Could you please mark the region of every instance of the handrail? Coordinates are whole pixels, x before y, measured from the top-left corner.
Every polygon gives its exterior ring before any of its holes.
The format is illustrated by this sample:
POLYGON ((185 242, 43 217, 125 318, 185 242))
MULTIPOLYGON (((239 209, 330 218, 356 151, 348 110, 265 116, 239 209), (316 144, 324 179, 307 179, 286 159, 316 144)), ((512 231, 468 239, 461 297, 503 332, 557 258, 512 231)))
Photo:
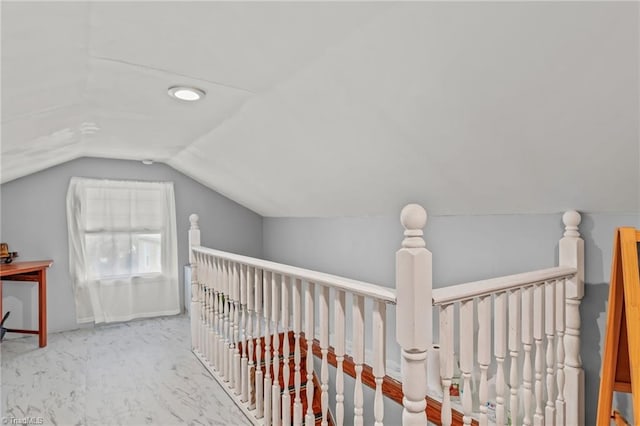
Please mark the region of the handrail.
POLYGON ((396 290, 378 285, 320 272, 255 258, 217 250, 199 246, 193 246, 192 251, 215 256, 219 258, 236 262, 274 272, 296 278, 331 287, 338 288, 345 291, 368 297, 391 304, 396 304, 396 290))
POLYGON ((434 306, 447 304, 459 301, 467 300, 495 293, 499 293, 508 290, 553 280, 572 277, 577 273, 577 268, 559 266, 551 268, 522 273, 466 283, 435 289, 432 290, 432 303, 434 306))

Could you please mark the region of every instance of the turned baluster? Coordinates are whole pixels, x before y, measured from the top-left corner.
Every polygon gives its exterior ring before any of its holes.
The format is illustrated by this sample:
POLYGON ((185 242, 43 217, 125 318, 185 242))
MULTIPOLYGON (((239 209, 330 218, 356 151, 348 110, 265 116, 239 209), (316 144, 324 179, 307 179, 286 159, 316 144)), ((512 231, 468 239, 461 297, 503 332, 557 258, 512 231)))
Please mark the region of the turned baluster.
POLYGON ((301 426, 303 421, 303 410, 301 396, 301 385, 302 381, 301 374, 301 355, 300 336, 302 329, 302 295, 301 288, 302 284, 300 279, 295 279, 293 286, 292 302, 293 312, 294 351, 294 384, 295 388, 293 426, 301 426))
POLYGON ((472 419, 472 392, 471 381, 473 369, 473 355, 474 351, 473 346, 474 341, 473 332, 474 328, 473 315, 474 306, 473 299, 460 301, 460 365, 462 385, 462 389, 463 423, 466 425, 471 425, 472 419))
POLYGON ((315 288, 315 284, 308 281, 305 292, 305 338, 307 343, 306 364, 307 376, 306 381, 307 409, 305 421, 306 425, 311 425, 315 423, 315 417, 312 406, 313 404, 314 386, 313 381, 313 350, 312 346, 314 337, 314 310, 315 288))
POLYGON ((264 353, 265 357, 264 399, 264 422, 265 426, 271 425, 272 417, 272 380, 271 345, 272 337, 270 329, 271 315, 271 280, 272 272, 265 271, 263 278, 264 315, 265 331, 264 341, 265 343, 265 349, 264 353))
POLYGON ((488 368, 491 362, 491 304, 492 300, 491 295, 483 296, 479 299, 477 308, 478 314, 478 323, 479 327, 478 334, 478 354, 477 359, 480 370, 481 378, 480 376, 479 397, 480 413, 479 422, 480 426, 488 426, 488 368))
POLYGON ((206 256, 204 253, 199 253, 199 281, 201 282, 202 290, 202 323, 200 340, 201 338, 201 353, 208 362, 210 359, 208 343, 208 334, 209 336, 208 328, 209 324, 210 296, 211 285, 208 279, 206 256))
MULTIPOLYGON (((443 396, 441 411, 441 420, 442 426, 451 426, 452 422, 451 399, 450 395, 454 368, 454 304, 450 304, 440 306, 439 319, 440 355, 440 372, 443 396)), ((489 345, 487 348, 490 351, 489 345)))
POLYGON ((279 352, 280 348, 279 329, 279 320, 281 313, 279 308, 280 298, 280 286, 281 282, 276 273, 272 273, 271 288, 272 292, 271 303, 271 311, 272 315, 271 320, 274 324, 273 333, 273 375, 271 408, 272 414, 272 424, 277 425, 280 423, 281 415, 280 411, 281 407, 281 400, 279 378, 280 380, 280 359, 279 352))
POLYGON ((283 357, 284 361, 283 366, 283 384, 282 407, 282 426, 288 426, 291 424, 291 407, 289 381, 290 381, 290 356, 289 333, 290 312, 289 307, 290 300, 289 296, 290 290, 290 278, 283 275, 282 279, 281 296, 281 308, 282 314, 281 321, 284 333, 283 348, 283 357))
POLYGON ((193 247, 200 246, 200 233, 197 214, 193 214, 189 215, 190 227, 188 235, 189 247, 189 261, 191 268, 191 302, 190 311, 191 333, 191 345, 192 349, 197 349, 197 337, 199 334, 198 325, 199 325, 198 321, 200 313, 198 309, 199 301, 196 259, 193 251, 193 247))
POLYGON ((546 353, 546 377, 547 395, 545 410, 545 425, 551 426, 555 424, 556 417, 555 408, 555 400, 556 378, 554 374, 555 362, 555 354, 556 350, 555 343, 555 281, 550 281, 545 283, 544 287, 545 307, 545 331, 547 344, 546 353))
POLYGON ((235 389, 235 380, 236 382, 235 373, 234 361, 235 345, 235 320, 236 316, 235 303, 235 293, 236 271, 236 263, 229 261, 229 278, 227 295, 228 297, 229 315, 228 327, 229 325, 228 334, 228 341, 225 347, 227 354, 227 378, 229 382, 228 386, 232 389, 235 389))
POLYGON ((211 317, 210 340, 211 363, 214 370, 218 370, 217 350, 218 334, 217 336, 218 317, 217 306, 218 282, 216 258, 210 254, 209 258, 210 274, 212 283, 211 294, 211 317))
POLYGON ((321 285, 319 288, 319 294, 320 298, 319 305, 320 337, 320 348, 322 357, 321 362, 321 372, 320 376, 321 394, 321 409, 322 415, 321 426, 328 426, 329 392, 328 394, 329 384, 328 351, 329 343, 329 287, 321 285))
POLYGON ((232 378, 232 386, 235 395, 240 395, 241 390, 240 375, 240 362, 239 341, 240 319, 239 299, 240 295, 239 287, 240 278, 239 274, 240 268, 240 264, 234 262, 233 267, 233 277, 231 293, 232 297, 231 301, 233 317, 233 326, 231 329, 232 337, 230 349, 230 366, 232 378))
POLYGON ((212 300, 212 283, 210 279, 208 260, 208 256, 202 253, 201 260, 201 264, 204 271, 204 276, 203 280, 206 290, 205 301, 206 299, 205 308, 205 326, 203 331, 204 353, 207 362, 210 363, 212 356, 210 350, 210 338, 209 340, 211 322, 212 300))
POLYGON ((384 410, 383 391, 382 389, 384 377, 386 373, 386 341, 385 337, 386 317, 386 306, 384 302, 373 300, 373 319, 372 323, 373 331, 373 373, 376 385, 375 389, 374 410, 375 426, 383 426, 384 416, 384 410))
POLYGON ((255 307, 255 281, 256 268, 251 267, 247 267, 247 309, 248 313, 247 328, 247 335, 246 340, 248 348, 248 360, 246 380, 247 382, 247 397, 250 410, 255 409, 255 371, 256 367, 254 361, 254 353, 255 349, 254 340, 255 337, 253 328, 255 307))
POLYGON ((211 256, 210 262, 211 266, 211 273, 213 285, 212 298, 212 329, 211 356, 213 369, 217 371, 219 367, 218 362, 218 354, 217 350, 218 340, 218 329, 219 319, 218 306, 217 302, 218 298, 219 283, 217 257, 211 256))
POLYGON ((519 366, 519 350, 521 342, 520 334, 522 329, 521 320, 520 304, 522 299, 522 293, 521 289, 513 289, 509 291, 509 340, 508 344, 511 361, 510 366, 510 409, 511 425, 519 425, 519 398, 518 391, 520 387, 518 370, 519 366))
POLYGON ((225 313, 224 298, 226 274, 226 269, 224 259, 218 259, 219 267, 219 289, 217 301, 218 309, 219 323, 217 352, 218 364, 218 372, 223 379, 225 375, 226 359, 224 355, 225 331, 225 313))
POLYGON ((208 263, 210 276, 212 285, 210 291, 210 312, 211 318, 209 340, 212 367, 216 370, 217 358, 217 329, 216 331, 217 323, 217 291, 218 285, 216 267, 216 257, 209 255, 208 263))
POLYGON ((209 351, 209 360, 212 366, 215 364, 216 348, 216 331, 215 327, 216 317, 216 278, 213 264, 214 260, 213 256, 207 254, 207 276, 210 282, 209 293, 209 337, 208 339, 209 343, 208 347, 209 351))
POLYGON ((200 300, 201 304, 200 309, 201 317, 199 341, 199 352, 203 355, 205 359, 207 358, 206 347, 207 326, 208 300, 208 286, 206 280, 206 268, 203 259, 205 254, 199 253, 196 254, 198 267, 198 280, 200 288, 200 300))
POLYGON ((556 284, 556 321, 557 349, 556 358, 557 362, 556 371, 557 388, 556 411, 556 425, 566 425, 565 409, 564 386, 565 382, 564 369, 564 362, 565 358, 564 345, 565 317, 565 280, 559 280, 556 284))
POLYGON ((222 369, 223 373, 223 379, 226 383, 230 380, 229 361, 229 355, 228 351, 229 343, 229 323, 230 325, 229 316, 229 287, 230 273, 228 260, 223 260, 223 290, 222 295, 223 317, 223 339, 221 347, 221 352, 223 361, 223 365, 222 369))
POLYGON ((353 294, 352 298, 353 300, 352 316, 353 324, 353 359, 355 367, 356 378, 354 392, 354 426, 363 426, 363 410, 364 406, 363 389, 362 375, 364 360, 364 297, 359 295, 353 294))
POLYGON ((205 271, 204 266, 202 263, 202 254, 196 252, 196 259, 198 274, 198 281, 200 289, 199 292, 200 298, 200 320, 198 342, 199 352, 206 357, 205 349, 206 338, 205 340, 206 326, 206 314, 207 308, 206 303, 207 295, 207 291, 205 283, 205 271))
POLYGON ((531 354, 533 341, 532 322, 532 299, 533 287, 527 287, 522 290, 522 340, 524 353, 523 372, 523 426, 532 426, 532 413, 534 396, 533 392, 532 377, 532 356, 531 354))
POLYGON ((263 306, 263 272, 256 267, 254 276, 255 292, 256 327, 256 362, 255 385, 254 383, 256 398, 256 418, 263 418, 264 414, 264 378, 262 368, 262 354, 261 321, 263 306))
POLYGON ((199 348, 199 352, 204 356, 205 360, 207 356, 206 351, 206 331, 207 303, 208 291, 205 279, 206 272, 203 260, 202 259, 203 255, 200 253, 196 253, 196 260, 198 272, 198 280, 200 287, 200 298, 201 304, 200 311, 201 313, 200 318, 199 348))
POLYGON ((240 274, 240 305, 242 317, 241 318, 241 340, 242 349, 240 365, 240 384, 239 386, 241 395, 240 400, 245 403, 248 399, 247 375, 248 369, 247 346, 248 341, 247 338, 247 295, 248 291, 247 288, 248 282, 247 278, 248 268, 246 265, 241 265, 240 274))
POLYGON ((240 280, 241 264, 235 263, 234 272, 233 304, 234 320, 233 335, 232 358, 234 392, 237 396, 241 394, 241 357, 239 348, 240 338, 240 310, 241 306, 240 301, 240 280))
POLYGON ((542 426, 544 423, 543 400, 543 386, 542 382, 543 374, 543 363, 544 359, 542 337, 543 339, 543 332, 544 310, 542 286, 539 284, 534 285, 533 310, 534 317, 533 324, 533 331, 536 351, 535 352, 535 403, 534 426, 542 426))
POLYGON ((341 426, 344 422, 344 372, 343 367, 345 351, 345 315, 346 311, 345 296, 346 296, 344 291, 336 289, 334 296, 334 318, 335 340, 334 344, 335 348, 335 353, 337 365, 336 378, 336 424, 341 426))
POLYGON ((506 330, 507 310, 507 298, 506 293, 499 293, 495 295, 494 318, 494 352, 497 367, 496 372, 496 425, 501 426, 506 424, 505 393, 505 384, 504 361, 506 356, 507 342, 506 330))
POLYGON ((219 341, 219 316, 218 303, 220 291, 219 263, 217 258, 212 256, 211 260, 213 284, 213 298, 212 302, 213 308, 213 320, 212 331, 213 333, 211 350, 214 370, 218 371, 219 369, 218 349, 219 341))

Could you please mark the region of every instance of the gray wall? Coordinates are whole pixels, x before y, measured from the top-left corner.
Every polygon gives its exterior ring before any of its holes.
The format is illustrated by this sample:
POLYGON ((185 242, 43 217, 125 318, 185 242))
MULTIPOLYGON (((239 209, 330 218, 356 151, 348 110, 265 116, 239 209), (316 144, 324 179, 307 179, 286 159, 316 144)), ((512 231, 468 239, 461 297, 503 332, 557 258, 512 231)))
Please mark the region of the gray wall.
MULTIPOLYGON (((553 266, 557 264, 558 241, 562 234, 561 214, 544 215, 441 216, 429 218, 425 231, 426 246, 433 253, 434 287, 441 287, 458 283, 553 266)), ((395 264, 394 255, 402 239, 402 228, 397 217, 358 217, 354 218, 264 218, 263 223, 263 255, 268 259, 389 286, 394 286, 395 264)), ((602 345, 613 237, 615 228, 619 226, 639 226, 639 215, 584 214, 580 229, 585 241, 586 271, 585 297, 581 306, 582 324, 582 342, 581 351, 586 377, 587 419, 594 419, 597 402, 602 345)), ((628 402, 622 397, 617 406, 627 412, 628 402)), ((388 350, 389 357, 398 357, 397 350, 388 350)), ((388 318, 393 318, 394 313, 388 312, 388 318)), ((387 331, 393 333, 393 325, 387 331)))
MULTIPOLYGON (((179 251, 178 260, 180 266, 187 263, 189 217, 191 213, 199 213, 202 239, 202 244, 206 246, 257 257, 261 256, 262 246, 262 217, 163 164, 144 165, 137 161, 112 160, 93 158, 82 158, 0 185, 1 213, 0 240, 9 243, 11 250, 18 251, 22 260, 51 258, 54 262, 48 274, 48 310, 49 332, 77 328, 69 270, 67 226, 65 201, 69 181, 72 176, 100 178, 170 181, 174 182, 179 251)), ((12 309, 11 326, 36 328, 37 291, 33 285, 6 283, 4 287, 5 310, 12 309)), ((182 266, 179 270, 182 286, 182 266)))

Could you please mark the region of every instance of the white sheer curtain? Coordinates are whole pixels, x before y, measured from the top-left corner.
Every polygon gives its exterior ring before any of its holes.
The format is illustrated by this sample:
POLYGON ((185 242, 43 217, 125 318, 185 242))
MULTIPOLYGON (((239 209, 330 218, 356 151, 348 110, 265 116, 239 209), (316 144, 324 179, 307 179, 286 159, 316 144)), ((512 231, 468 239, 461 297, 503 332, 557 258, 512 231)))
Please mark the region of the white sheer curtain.
POLYGON ((77 322, 109 322, 130 320, 136 318, 176 314, 180 312, 177 258, 177 242, 174 189, 172 182, 150 182, 105 180, 73 177, 70 182, 67 197, 67 210, 70 268, 76 304, 77 322))

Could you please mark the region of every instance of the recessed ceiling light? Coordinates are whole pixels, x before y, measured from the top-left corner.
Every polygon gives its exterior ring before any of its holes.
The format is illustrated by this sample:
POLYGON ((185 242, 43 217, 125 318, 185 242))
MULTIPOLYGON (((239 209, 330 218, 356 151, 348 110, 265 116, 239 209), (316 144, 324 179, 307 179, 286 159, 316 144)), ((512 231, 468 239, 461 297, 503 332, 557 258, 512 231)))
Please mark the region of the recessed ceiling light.
POLYGON ((149 159, 143 159, 142 162, 144 165, 151 165, 155 162, 153 160, 149 159))
POLYGON ((197 88, 184 86, 173 86, 168 89, 168 94, 172 97, 180 100, 185 101, 191 102, 199 100, 205 96, 205 92, 202 90, 197 88))

